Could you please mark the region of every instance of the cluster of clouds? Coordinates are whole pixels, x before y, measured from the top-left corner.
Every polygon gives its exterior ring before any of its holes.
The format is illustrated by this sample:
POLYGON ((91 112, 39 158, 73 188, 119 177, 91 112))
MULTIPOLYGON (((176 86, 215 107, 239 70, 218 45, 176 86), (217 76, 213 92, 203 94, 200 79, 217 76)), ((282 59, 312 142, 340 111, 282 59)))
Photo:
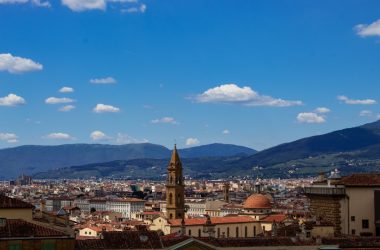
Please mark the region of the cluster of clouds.
POLYGON ((359 24, 354 27, 354 30, 357 32, 355 33, 361 37, 380 36, 380 19, 379 19, 370 24, 359 24))
MULTIPOLYGON (((88 11, 93 10, 98 10, 105 11, 109 5, 114 5, 120 8, 120 13, 144 13, 147 8, 146 4, 141 3, 137 0, 61 0, 61 4, 66 7, 73 11, 78 12, 88 11)), ((30 4, 34 6, 41 7, 49 8, 53 5, 49 1, 37 0, 0 0, 0 4, 30 4)))
POLYGON ((330 112, 331 111, 329 108, 323 107, 318 107, 320 108, 316 108, 313 112, 303 112, 298 114, 297 117, 297 121, 301 123, 325 123, 326 121, 326 114, 330 112))
POLYGON ((241 104, 247 106, 264 106, 281 107, 298 106, 303 104, 302 101, 285 100, 280 98, 274 98, 270 96, 266 95, 262 95, 255 91, 250 87, 247 86, 241 87, 233 83, 223 84, 207 90, 202 93, 197 95, 193 98, 196 102, 201 103, 224 103, 241 104))
POLYGON ((12 133, 0 133, 0 141, 4 141, 8 143, 17 143, 18 141, 18 136, 16 134, 12 133))
POLYGON ((39 71, 43 69, 43 65, 30 59, 21 57, 15 56, 9 53, 3 53, 1 54, 0 55, 0 71, 6 71, 13 74, 19 74, 27 72, 35 71, 39 71))
POLYGON ((145 143, 150 142, 146 139, 138 139, 131 136, 127 134, 123 133, 117 133, 116 136, 110 136, 99 130, 94 130, 90 135, 90 139, 95 142, 113 142, 119 144, 139 143, 145 143))
POLYGON ((151 123, 156 124, 160 123, 169 124, 177 125, 180 123, 177 121, 172 117, 161 117, 163 118, 158 118, 151 120, 151 123))

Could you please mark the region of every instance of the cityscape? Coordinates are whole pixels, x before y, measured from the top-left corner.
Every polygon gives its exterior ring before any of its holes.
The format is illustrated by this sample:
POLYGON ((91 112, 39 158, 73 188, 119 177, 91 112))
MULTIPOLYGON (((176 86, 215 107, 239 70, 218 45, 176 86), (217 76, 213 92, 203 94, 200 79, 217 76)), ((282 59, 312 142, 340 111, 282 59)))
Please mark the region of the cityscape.
POLYGON ((379 73, 380 2, 372 1, 292 1, 196 0, 192 1, 142 0, 0 0, 0 175, 0 250, 114 250, 118 249, 217 250, 355 250, 380 249, 380 144, 379 73))

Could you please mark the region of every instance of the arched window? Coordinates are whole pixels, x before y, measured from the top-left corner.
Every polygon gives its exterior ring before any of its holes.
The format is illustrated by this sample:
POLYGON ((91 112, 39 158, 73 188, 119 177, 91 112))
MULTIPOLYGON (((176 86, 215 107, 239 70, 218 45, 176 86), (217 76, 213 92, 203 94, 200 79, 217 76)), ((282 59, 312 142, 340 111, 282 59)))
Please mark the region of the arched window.
POLYGON ((253 235, 255 238, 256 234, 256 226, 254 226, 253 231, 253 235))
POLYGON ((172 213, 171 212, 169 217, 170 217, 171 220, 173 217, 172 213))
POLYGON ((177 199, 177 204, 180 205, 181 203, 181 196, 182 195, 178 194, 177 199))
POLYGON ((244 234, 246 239, 248 236, 248 230, 246 225, 245 227, 245 233, 244 234))
POLYGON ((238 239, 239 235, 239 229, 240 228, 236 227, 236 236, 238 239))
POLYGON ((230 231, 228 226, 227 229, 227 239, 230 235, 230 231))
POLYGON ((191 236, 191 230, 188 230, 188 235, 191 236))
POLYGON ((219 239, 220 235, 220 228, 217 228, 217 236, 219 239))
POLYGON ((173 196, 171 192, 169 195, 169 204, 173 204, 173 196))
POLYGON ((198 232, 198 237, 201 237, 201 229, 199 229, 198 232))

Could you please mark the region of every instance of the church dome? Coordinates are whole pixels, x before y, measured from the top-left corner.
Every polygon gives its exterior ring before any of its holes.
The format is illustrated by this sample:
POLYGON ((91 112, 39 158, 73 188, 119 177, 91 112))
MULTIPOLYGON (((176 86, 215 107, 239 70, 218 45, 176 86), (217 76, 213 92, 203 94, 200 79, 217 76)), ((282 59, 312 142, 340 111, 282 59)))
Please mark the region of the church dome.
POLYGON ((267 209, 271 208, 271 206, 269 198, 262 194, 253 194, 247 198, 243 206, 245 210, 246 209, 267 209))

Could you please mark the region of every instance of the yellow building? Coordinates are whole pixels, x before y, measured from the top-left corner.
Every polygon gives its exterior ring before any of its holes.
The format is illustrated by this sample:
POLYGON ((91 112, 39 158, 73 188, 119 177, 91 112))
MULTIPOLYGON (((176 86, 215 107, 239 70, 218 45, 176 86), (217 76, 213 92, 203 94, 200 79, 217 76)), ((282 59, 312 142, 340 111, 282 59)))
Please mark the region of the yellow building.
POLYGON ((0 193, 0 218, 13 219, 22 219, 24 220, 31 221, 32 219, 33 210, 34 206, 28 203, 18 199, 7 197, 9 196, 1 195, 0 193))

